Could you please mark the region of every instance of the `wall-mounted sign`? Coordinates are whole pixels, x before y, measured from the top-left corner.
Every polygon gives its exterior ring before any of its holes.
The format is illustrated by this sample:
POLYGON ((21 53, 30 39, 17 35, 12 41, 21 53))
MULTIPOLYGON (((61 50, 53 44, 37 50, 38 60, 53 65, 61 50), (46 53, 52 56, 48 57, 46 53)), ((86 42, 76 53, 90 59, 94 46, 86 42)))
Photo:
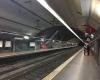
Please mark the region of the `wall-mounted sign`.
POLYGON ((5 43, 5 47, 11 47, 11 41, 6 41, 5 43))
POLYGON ((3 47, 3 41, 0 41, 0 47, 3 47))
POLYGON ((95 33, 95 29, 93 27, 89 26, 88 26, 86 30, 86 33, 91 34, 95 33))
POLYGON ((35 42, 30 42, 30 47, 35 47, 35 42))

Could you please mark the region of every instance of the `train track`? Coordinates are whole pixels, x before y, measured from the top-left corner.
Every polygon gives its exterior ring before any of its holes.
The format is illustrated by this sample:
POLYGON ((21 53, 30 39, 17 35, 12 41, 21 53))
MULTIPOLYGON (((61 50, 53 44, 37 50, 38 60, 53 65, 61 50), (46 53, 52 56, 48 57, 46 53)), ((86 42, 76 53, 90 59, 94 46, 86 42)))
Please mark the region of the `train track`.
POLYGON ((7 65, 4 67, 0 67, 0 80, 9 80, 15 77, 28 72, 29 71, 30 71, 35 67, 44 63, 49 60, 52 60, 54 58, 62 55, 66 53, 63 53, 66 51, 61 51, 56 53, 55 53, 48 55, 47 55, 33 59, 29 60, 26 60, 21 62, 15 63, 17 64, 12 64, 7 66, 7 65))
POLYGON ((21 72, 23 71, 27 72, 25 71, 29 71, 27 70, 38 65, 44 62, 45 62, 45 60, 49 59, 53 59, 51 57, 55 56, 63 52, 58 52, 60 53, 56 53, 49 55, 45 56, 34 59, 30 60, 26 62, 22 62, 14 65, 10 65, 10 67, 7 66, 4 68, 5 67, 1 68, 0 75, 0 80, 6 79, 11 76, 21 72))

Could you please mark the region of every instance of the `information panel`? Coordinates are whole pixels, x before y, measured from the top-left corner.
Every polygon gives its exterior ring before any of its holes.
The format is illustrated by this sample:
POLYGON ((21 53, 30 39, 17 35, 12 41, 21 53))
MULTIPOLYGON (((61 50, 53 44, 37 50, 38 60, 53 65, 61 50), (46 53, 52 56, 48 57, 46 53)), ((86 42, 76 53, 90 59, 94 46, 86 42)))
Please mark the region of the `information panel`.
POLYGON ((3 47, 3 41, 0 41, 0 47, 3 47))
POLYGON ((5 43, 5 47, 11 47, 11 41, 6 41, 5 43))
POLYGON ((30 47, 35 47, 35 42, 30 42, 30 47))

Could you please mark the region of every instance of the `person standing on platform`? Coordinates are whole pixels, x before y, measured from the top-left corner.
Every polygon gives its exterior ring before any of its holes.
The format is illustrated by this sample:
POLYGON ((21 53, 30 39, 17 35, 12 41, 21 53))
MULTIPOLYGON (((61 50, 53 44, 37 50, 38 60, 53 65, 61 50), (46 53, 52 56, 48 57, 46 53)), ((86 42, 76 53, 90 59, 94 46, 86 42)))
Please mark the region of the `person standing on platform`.
POLYGON ((85 42, 84 47, 84 56, 87 52, 87 44, 85 42))
POLYGON ((84 46, 84 55, 86 55, 86 53, 89 57, 90 53, 90 45, 87 43, 85 43, 84 46))
POLYGON ((89 57, 90 54, 90 45, 87 45, 87 53, 89 57))

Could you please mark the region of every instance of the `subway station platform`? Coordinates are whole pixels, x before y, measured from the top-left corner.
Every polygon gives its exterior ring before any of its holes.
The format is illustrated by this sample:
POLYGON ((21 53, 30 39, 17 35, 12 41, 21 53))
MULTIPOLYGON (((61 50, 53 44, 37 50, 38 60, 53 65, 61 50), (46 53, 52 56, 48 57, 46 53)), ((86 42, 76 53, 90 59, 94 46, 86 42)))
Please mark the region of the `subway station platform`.
POLYGON ((93 55, 92 54, 88 56, 84 56, 83 49, 82 50, 77 52, 74 56, 72 60, 72 56, 69 60, 66 61, 58 67, 52 72, 44 78, 41 80, 100 80, 99 69, 99 67, 96 62, 93 55))

